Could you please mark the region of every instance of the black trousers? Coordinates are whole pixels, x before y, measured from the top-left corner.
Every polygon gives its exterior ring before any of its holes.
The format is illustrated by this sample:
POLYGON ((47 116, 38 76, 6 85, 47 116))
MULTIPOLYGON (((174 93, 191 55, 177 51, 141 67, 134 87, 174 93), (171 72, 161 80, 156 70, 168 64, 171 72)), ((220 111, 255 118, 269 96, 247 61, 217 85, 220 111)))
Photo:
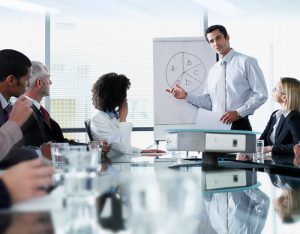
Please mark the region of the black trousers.
POLYGON ((232 125, 231 130, 241 130, 252 131, 252 129, 248 116, 241 118, 233 122, 232 125))

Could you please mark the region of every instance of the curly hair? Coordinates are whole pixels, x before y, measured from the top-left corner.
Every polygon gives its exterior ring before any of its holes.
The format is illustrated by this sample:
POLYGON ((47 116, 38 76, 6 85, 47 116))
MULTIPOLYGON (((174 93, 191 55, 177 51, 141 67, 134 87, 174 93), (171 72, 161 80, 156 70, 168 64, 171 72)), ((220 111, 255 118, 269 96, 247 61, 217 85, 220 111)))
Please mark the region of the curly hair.
POLYGON ((94 84, 92 88, 92 99, 94 107, 99 110, 104 111, 114 111, 116 107, 120 106, 127 98, 127 91, 130 87, 131 84, 129 79, 125 75, 121 74, 113 73, 107 73, 98 78, 98 80, 94 84))

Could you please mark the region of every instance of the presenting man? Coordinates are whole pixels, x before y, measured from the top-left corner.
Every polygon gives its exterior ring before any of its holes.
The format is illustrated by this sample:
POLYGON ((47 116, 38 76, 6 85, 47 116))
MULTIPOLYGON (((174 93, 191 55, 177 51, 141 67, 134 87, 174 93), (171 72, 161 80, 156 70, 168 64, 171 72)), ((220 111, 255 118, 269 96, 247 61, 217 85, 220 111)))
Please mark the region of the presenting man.
POLYGON ((198 96, 188 93, 177 84, 171 89, 165 90, 178 99, 184 99, 189 103, 203 109, 211 110, 220 114, 220 121, 226 124, 232 124, 231 130, 253 130, 247 115, 252 115, 256 109, 266 102, 268 97, 267 89, 263 74, 255 58, 239 53, 232 49, 229 42, 230 38, 225 27, 221 25, 214 25, 206 29, 205 36, 212 49, 219 55, 220 59, 210 70, 208 75, 206 84, 203 95, 198 96))

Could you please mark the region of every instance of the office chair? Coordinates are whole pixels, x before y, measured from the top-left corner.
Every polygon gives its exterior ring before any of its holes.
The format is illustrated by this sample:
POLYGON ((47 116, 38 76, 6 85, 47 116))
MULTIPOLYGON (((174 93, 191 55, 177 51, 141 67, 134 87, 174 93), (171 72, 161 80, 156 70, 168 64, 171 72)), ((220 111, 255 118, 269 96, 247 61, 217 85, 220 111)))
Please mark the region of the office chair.
POLYGON ((91 119, 86 119, 84 122, 86 131, 91 142, 92 140, 93 142, 93 139, 90 126, 91 126, 91 119))

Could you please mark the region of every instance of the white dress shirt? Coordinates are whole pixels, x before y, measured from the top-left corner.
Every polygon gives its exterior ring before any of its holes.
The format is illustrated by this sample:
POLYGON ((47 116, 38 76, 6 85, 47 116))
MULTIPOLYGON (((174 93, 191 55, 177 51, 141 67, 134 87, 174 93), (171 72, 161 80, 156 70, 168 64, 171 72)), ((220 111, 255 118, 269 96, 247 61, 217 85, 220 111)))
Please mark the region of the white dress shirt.
POLYGON ((105 112, 99 111, 91 118, 91 130, 92 136, 94 140, 100 140, 100 139, 109 141, 113 138, 115 139, 111 143, 111 147, 107 157, 111 158, 119 156, 122 156, 122 154, 136 154, 141 152, 141 150, 137 148, 131 146, 131 140, 132 124, 129 122, 120 122, 119 120, 105 112), (114 137, 118 134, 118 138, 114 137))
MULTIPOLYGON (((226 63, 226 111, 237 111, 240 117, 244 117, 253 114, 257 108, 258 108, 267 101, 268 95, 267 88, 263 74, 258 64, 256 59, 240 53, 235 52, 232 48, 223 59, 226 63)), ((216 83, 218 79, 221 67, 221 61, 218 61, 210 70, 207 79, 203 95, 199 96, 189 93, 186 98, 186 101, 200 108, 212 110, 212 106, 216 97, 216 83)))

